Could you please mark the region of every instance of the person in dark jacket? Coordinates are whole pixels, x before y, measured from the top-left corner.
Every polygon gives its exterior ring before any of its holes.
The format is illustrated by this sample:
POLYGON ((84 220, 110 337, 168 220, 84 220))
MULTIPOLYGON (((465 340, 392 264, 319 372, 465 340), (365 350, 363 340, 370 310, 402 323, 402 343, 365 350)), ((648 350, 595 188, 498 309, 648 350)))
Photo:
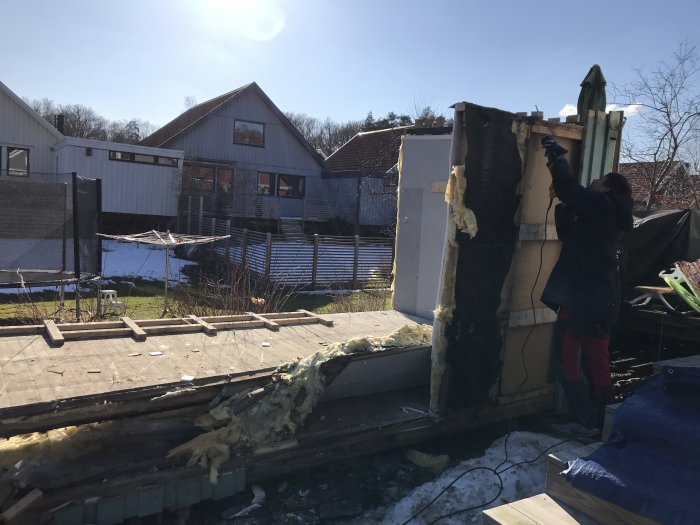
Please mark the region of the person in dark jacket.
POLYGON ((570 416, 579 431, 599 425, 603 407, 612 401, 612 384, 610 371, 608 346, 611 333, 619 312, 621 297, 621 285, 618 267, 618 254, 622 233, 633 228, 631 189, 626 179, 620 174, 610 173, 585 188, 576 181, 564 156, 566 151, 552 139, 545 139, 543 143, 552 177, 553 190, 561 202, 554 210, 558 236, 562 243, 562 251, 542 294, 542 302, 557 312, 559 320, 554 340, 555 351, 558 358, 558 374, 564 389, 570 416), (586 368, 590 383, 589 389, 579 363, 579 358, 586 368))

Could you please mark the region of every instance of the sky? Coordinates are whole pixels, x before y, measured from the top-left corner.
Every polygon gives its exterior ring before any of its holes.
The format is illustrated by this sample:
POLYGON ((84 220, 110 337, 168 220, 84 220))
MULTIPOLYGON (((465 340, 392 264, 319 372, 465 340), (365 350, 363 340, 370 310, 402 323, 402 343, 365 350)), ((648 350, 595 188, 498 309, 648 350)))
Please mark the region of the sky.
MULTIPOLYGON (((370 109, 376 118, 390 112, 412 114, 425 104, 450 117, 449 105, 462 100, 512 111, 543 111, 546 118, 559 116, 566 104, 576 104, 581 80, 593 64, 598 63, 610 84, 622 85, 634 79, 634 68, 650 71, 662 60, 670 60, 682 41, 700 44, 700 3, 696 0, 637 1, 497 0, 119 0, 1 0, 5 22, 0 33, 1 65, 0 80, 21 97, 87 105, 109 120, 139 118, 161 126, 185 110, 185 96, 202 102, 255 80, 280 109, 338 121, 362 120, 370 109)), ((608 102, 615 102, 608 89, 608 102)))

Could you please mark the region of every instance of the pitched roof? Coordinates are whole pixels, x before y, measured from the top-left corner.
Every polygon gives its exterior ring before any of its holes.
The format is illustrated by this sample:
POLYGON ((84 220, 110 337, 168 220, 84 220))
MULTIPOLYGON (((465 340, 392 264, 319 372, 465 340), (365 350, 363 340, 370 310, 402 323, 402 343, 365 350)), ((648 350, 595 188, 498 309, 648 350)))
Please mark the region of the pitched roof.
POLYGON ((2 92, 12 100, 24 110, 46 130, 58 140, 64 138, 64 135, 60 132, 38 113, 27 104, 3 83, 0 81, 0 92, 2 92))
POLYGON ((159 147, 175 137, 219 107, 232 99, 251 85, 249 84, 199 104, 187 110, 142 140, 141 144, 145 146, 159 147))
POLYGON ((404 126, 381 130, 358 133, 340 148, 326 159, 326 164, 331 171, 351 171, 385 173, 393 167, 398 161, 398 155, 402 137, 414 126, 404 126))
MULTIPOLYGON (((673 180, 657 195, 651 205, 650 209, 685 209, 698 207, 700 196, 700 176, 690 174, 685 163, 674 160, 670 173, 673 180)), ((651 183, 657 177, 661 167, 659 163, 647 162, 639 162, 635 163, 620 163, 618 171, 627 178, 632 190, 632 195, 635 209, 645 209, 651 189, 651 183)))
POLYGON ((198 122, 219 109, 235 97, 250 89, 254 90, 282 122, 302 144, 324 169, 325 167, 322 156, 316 151, 289 120, 255 82, 248 84, 194 106, 163 126, 141 141, 140 145, 156 147, 162 146, 182 133, 198 122))

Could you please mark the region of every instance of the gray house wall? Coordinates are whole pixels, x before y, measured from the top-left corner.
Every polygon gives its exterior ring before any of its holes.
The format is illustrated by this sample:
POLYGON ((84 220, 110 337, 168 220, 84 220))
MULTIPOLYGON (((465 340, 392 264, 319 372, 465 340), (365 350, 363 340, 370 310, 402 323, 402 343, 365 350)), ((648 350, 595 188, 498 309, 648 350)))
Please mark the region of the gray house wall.
POLYGON ((0 83, 0 169, 4 175, 7 165, 7 147, 29 148, 29 163, 30 173, 56 173, 56 158, 52 148, 54 144, 61 136, 57 130, 53 133, 49 130, 50 126, 47 122, 45 125, 32 114, 33 110, 22 102, 4 86, 0 83))
POLYGON ((79 176, 102 180, 102 211, 110 213, 177 217, 183 152, 172 150, 68 137, 55 146, 58 159, 58 171, 63 172, 77 172, 79 176), (110 160, 109 150, 165 157, 178 159, 178 167, 170 166, 110 160))
POLYGON ((445 234, 447 207, 444 197, 444 188, 449 177, 451 135, 431 136, 409 136, 403 136, 403 152, 402 169, 399 181, 399 192, 393 308, 404 313, 432 319, 436 303, 445 234))

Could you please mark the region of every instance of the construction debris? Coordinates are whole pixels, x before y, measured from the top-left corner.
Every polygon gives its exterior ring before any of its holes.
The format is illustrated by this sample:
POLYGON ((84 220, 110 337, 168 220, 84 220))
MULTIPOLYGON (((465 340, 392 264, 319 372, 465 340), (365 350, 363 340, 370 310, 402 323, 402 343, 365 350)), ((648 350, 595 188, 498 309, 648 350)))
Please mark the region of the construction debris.
POLYGON ((205 467, 210 466, 210 479, 215 480, 218 475, 218 467, 229 458, 230 447, 257 446, 284 440, 294 435, 297 429, 313 411, 326 388, 326 378, 321 366, 336 358, 352 354, 375 352, 388 348, 425 345, 431 343, 432 327, 425 325, 410 326, 405 325, 387 337, 369 336, 351 339, 345 342, 332 344, 308 357, 280 366, 276 371, 271 382, 263 388, 231 396, 198 418, 196 425, 211 430, 171 450, 167 457, 189 455, 189 465, 198 463, 205 467))
POLYGON ((406 458, 415 465, 429 470, 436 475, 440 474, 447 466, 449 462, 449 456, 445 454, 437 455, 426 453, 413 449, 406 450, 406 458))

